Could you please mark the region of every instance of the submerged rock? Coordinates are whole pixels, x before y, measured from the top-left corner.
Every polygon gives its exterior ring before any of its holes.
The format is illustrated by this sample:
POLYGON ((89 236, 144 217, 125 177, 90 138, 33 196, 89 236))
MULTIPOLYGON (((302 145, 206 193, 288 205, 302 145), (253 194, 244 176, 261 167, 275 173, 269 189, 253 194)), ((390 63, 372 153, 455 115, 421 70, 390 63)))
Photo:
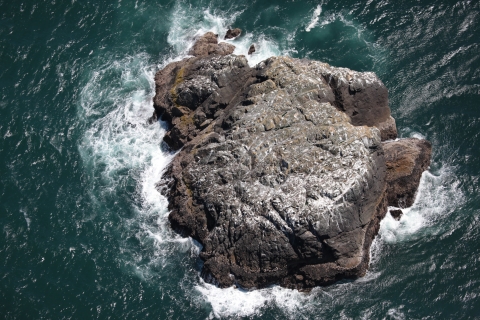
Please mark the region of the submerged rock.
MULTIPOLYGON (((407 179, 412 179, 407 189, 399 175, 389 175, 390 169, 405 150, 396 142, 381 142, 396 137, 395 122, 390 114, 387 89, 374 73, 361 73, 315 61, 294 59, 286 57, 272 57, 251 68, 244 56, 230 55, 228 50, 219 50, 215 35, 207 34, 192 48, 194 57, 171 63, 155 75, 156 91, 154 105, 157 115, 172 124, 163 141, 174 150, 179 150, 157 188, 169 199, 170 221, 173 229, 185 236, 191 236, 204 246, 200 256, 205 262, 201 276, 223 287, 237 285, 248 288, 262 287, 275 283, 292 288, 303 289, 329 284, 344 278, 355 278, 364 275, 368 267, 370 244, 378 232, 380 220, 385 216, 391 195, 401 191, 400 199, 412 199, 420 178, 415 168, 407 179), (395 150, 395 156, 384 150, 395 150), (397 183, 393 189, 389 182, 397 183)), ((415 148, 426 160, 431 155, 415 148)), ((418 170, 425 170, 427 162, 423 161, 418 170)))

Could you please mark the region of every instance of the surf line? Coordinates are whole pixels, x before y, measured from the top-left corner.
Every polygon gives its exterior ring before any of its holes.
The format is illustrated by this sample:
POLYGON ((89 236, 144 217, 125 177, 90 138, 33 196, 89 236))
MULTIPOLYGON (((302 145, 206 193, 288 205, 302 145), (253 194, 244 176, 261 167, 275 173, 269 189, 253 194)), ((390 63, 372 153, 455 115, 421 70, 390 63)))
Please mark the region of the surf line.
POLYGON ((313 28, 317 25, 319 18, 320 15, 322 11, 322 7, 323 1, 319 4, 314 11, 313 17, 312 18, 309 24, 306 28, 305 30, 306 32, 310 32, 312 28, 313 28))

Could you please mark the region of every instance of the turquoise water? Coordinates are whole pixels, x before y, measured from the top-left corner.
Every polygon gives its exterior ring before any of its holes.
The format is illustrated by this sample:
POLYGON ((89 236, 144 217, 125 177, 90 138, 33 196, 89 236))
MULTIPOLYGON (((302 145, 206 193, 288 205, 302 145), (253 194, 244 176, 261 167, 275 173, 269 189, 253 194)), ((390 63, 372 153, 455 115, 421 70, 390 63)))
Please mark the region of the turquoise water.
POLYGON ((278 1, 93 1, 0 1, 0 287, 0 317, 8 319, 40 319, 141 318, 164 319, 248 318, 337 319, 480 318, 480 195, 480 3, 476 1, 278 1), (365 278, 316 289, 308 294, 276 287, 248 292, 232 289, 222 290, 203 282, 199 275, 198 245, 189 239, 182 239, 169 229, 167 203, 154 188, 172 154, 160 147, 166 124, 146 125, 146 119, 153 113, 154 73, 171 61, 184 57, 195 35, 211 30, 222 35, 230 25, 244 29, 243 36, 233 41, 239 54, 246 53, 251 43, 256 43, 258 53, 249 58, 252 65, 272 55, 284 55, 321 60, 336 66, 376 72, 389 89, 391 109, 402 137, 425 137, 433 143, 433 160, 430 170, 424 174, 416 202, 398 223, 388 215, 373 246, 371 268, 365 278))

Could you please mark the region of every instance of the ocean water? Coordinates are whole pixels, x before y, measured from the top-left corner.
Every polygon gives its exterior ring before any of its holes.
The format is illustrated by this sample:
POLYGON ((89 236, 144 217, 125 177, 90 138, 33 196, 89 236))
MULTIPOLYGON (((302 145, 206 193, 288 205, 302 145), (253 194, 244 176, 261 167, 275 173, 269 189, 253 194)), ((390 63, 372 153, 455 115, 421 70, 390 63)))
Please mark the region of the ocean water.
POLYGON ((480 317, 480 1, 405 0, 333 1, 212 1, 194 0, 78 1, 12 1, 0 0, 0 319, 280 319, 472 319, 480 317), (387 213, 371 252, 370 269, 365 277, 304 293, 275 286, 260 290, 219 289, 200 279, 199 243, 178 236, 169 228, 167 202, 154 188, 173 155, 160 144, 168 123, 145 124, 153 111, 154 73, 170 62, 185 57, 195 36, 212 30, 222 37, 229 26, 243 28, 243 36, 232 41, 238 54, 245 54, 253 42, 258 51, 248 59, 251 66, 274 54, 319 60, 361 71, 375 71, 389 89, 391 109, 402 137, 426 138, 434 144, 431 169, 423 174, 416 201, 398 223, 387 213))

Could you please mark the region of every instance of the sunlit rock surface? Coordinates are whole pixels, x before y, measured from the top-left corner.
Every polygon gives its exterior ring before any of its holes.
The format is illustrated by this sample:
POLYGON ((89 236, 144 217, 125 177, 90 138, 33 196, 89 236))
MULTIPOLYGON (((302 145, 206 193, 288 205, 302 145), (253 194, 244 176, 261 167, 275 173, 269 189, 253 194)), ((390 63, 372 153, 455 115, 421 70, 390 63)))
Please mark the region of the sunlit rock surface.
MULTIPOLYGON (((387 210, 387 188, 387 169, 382 140, 395 139, 398 132, 388 106, 388 91, 375 74, 357 72, 344 68, 335 68, 321 62, 280 57, 273 57, 250 68, 245 57, 230 54, 234 49, 225 50, 225 43, 216 44, 216 35, 208 34, 197 42, 191 52, 194 57, 172 63, 156 74, 155 113, 172 124, 163 141, 174 150, 179 151, 157 188, 169 198, 170 221, 174 229, 185 236, 191 236, 203 245, 201 257, 205 262, 202 274, 204 278, 223 287, 237 285, 248 288, 261 287, 275 283, 288 287, 302 289, 329 284, 343 278, 355 278, 364 275, 368 266, 370 245, 387 210)), ((411 177, 410 197, 413 199, 422 171, 428 167, 430 156, 428 152, 418 175, 411 177)), ((387 149, 397 152, 396 156, 388 155, 390 169, 403 148, 392 141, 387 149)))

